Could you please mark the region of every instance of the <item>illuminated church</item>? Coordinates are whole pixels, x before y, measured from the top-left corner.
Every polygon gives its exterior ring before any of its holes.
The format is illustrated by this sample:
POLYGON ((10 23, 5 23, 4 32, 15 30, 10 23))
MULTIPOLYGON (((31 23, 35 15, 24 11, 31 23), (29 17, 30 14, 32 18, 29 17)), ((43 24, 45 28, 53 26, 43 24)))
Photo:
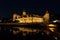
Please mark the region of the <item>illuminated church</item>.
MULTIPOLYGON (((23 10, 22 15, 19 15, 15 13, 13 15, 13 21, 17 21, 15 20, 20 21, 17 23, 46 23, 44 24, 48 26, 48 29, 52 31, 53 33, 55 29, 54 27, 56 26, 53 24, 46 24, 47 23, 48 23, 50 19, 50 15, 48 11, 45 12, 45 15, 41 16, 37 15, 32 14, 34 15, 28 15, 25 10, 24 12, 23 10), (51 27, 52 28, 50 28, 50 27, 51 27)), ((27 31, 29 30, 30 33, 30 30, 28 29, 27 29, 25 30, 24 27, 22 31, 27 31)), ((20 28, 20 30, 21 30, 21 29, 20 28)), ((32 32, 33 31, 31 31, 31 32, 32 32)))
POLYGON ((40 23, 45 21, 48 22, 49 20, 49 12, 47 10, 44 16, 34 15, 35 14, 31 15, 29 15, 25 12, 27 11, 23 11, 21 16, 15 13, 13 15, 13 21, 17 21, 15 20, 20 21, 17 23, 40 23))

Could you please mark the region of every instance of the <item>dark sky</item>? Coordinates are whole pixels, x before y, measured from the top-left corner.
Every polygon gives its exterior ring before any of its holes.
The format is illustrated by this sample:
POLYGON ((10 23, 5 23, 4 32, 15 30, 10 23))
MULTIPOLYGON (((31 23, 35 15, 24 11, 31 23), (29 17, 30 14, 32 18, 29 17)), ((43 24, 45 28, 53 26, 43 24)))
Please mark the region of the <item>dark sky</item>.
POLYGON ((0 18, 7 17, 9 18, 13 16, 11 15, 15 12, 19 14, 21 14, 22 11, 25 10, 30 14, 31 12, 31 14, 34 13, 41 15, 43 15, 46 10, 47 10, 52 14, 60 14, 60 1, 56 0, 58 1, 52 0, 54 1, 49 0, 51 1, 47 0, 49 1, 45 0, 35 0, 37 1, 33 0, 21 0, 23 1, 19 0, 0 0, 0 18))

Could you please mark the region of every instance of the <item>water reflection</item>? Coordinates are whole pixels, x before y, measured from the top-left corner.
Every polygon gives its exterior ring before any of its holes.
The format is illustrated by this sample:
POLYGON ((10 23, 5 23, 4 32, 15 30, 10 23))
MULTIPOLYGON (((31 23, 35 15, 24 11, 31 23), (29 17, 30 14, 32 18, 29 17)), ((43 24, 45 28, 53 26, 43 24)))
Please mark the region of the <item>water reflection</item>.
POLYGON ((16 40, 30 40, 28 39, 33 40, 59 40, 60 36, 58 36, 58 34, 54 32, 50 31, 52 30, 42 29, 31 28, 21 27, 11 27, 13 28, 5 27, 6 28, 2 27, 0 31, 0 35, 2 35, 0 37, 4 39, 5 37, 7 39, 8 37, 8 40, 10 39, 13 40, 11 39, 16 40))

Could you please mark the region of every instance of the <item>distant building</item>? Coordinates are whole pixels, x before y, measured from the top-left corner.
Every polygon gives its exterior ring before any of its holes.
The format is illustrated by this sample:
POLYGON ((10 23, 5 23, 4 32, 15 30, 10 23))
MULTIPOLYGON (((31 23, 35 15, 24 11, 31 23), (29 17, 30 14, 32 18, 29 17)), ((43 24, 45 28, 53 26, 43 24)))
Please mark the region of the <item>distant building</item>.
POLYGON ((30 15, 26 14, 26 11, 23 11, 21 16, 16 13, 13 14, 13 21, 16 21, 14 20, 20 21, 17 23, 40 23, 45 21, 48 22, 49 20, 49 14, 47 10, 45 14, 43 17, 38 15, 30 15))

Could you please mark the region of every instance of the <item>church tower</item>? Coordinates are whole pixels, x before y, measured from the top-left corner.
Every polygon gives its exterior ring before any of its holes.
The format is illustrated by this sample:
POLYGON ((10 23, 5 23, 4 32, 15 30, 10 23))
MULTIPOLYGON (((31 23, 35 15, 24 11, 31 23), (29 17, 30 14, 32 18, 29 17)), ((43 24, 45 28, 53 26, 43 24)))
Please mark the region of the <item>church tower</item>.
POLYGON ((43 15, 44 21, 49 22, 50 16, 49 12, 47 11, 46 10, 44 17, 43 15))
POLYGON ((16 18, 17 20, 17 13, 14 13, 13 16, 13 20, 14 22, 16 18))

